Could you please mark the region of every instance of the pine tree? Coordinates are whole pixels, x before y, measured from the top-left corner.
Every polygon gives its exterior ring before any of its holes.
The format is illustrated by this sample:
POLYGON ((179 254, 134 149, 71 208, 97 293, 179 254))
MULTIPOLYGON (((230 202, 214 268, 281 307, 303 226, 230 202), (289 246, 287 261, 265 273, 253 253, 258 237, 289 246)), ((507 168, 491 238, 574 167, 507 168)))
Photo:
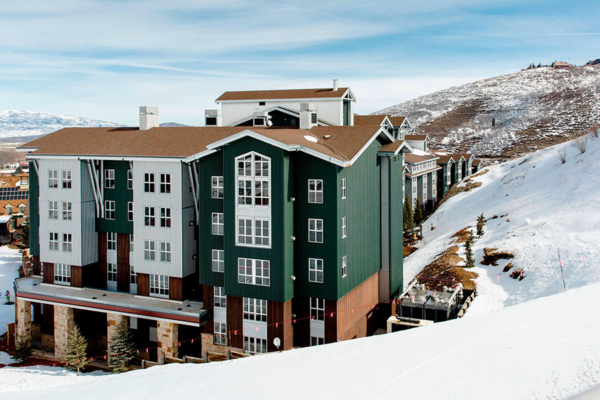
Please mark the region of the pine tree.
POLYGON ((29 248, 30 242, 30 228, 29 226, 30 222, 29 217, 25 218, 20 237, 20 242, 24 247, 25 248, 29 248))
POLYGON ((30 342, 25 339, 20 339, 17 344, 15 350, 15 358, 21 362, 25 362, 26 361, 31 357, 32 353, 32 347, 30 342))
POLYGON ((420 201, 417 196, 414 214, 414 224, 416 225, 420 225, 423 221, 423 210, 420 201))
POLYGON ((413 220, 413 212, 411 202, 409 197, 407 193, 405 200, 403 210, 403 222, 405 231, 413 229, 414 225, 413 220))
POLYGON ((113 373, 127 372, 130 363, 135 357, 134 351, 135 349, 135 344, 133 338, 133 334, 128 327, 127 320, 123 319, 118 325, 115 333, 111 339, 111 344, 109 350, 109 367, 113 373))
POLYGON ((469 234, 469 235, 465 244, 466 258, 466 263, 465 267, 468 268, 473 268, 475 265, 473 257, 472 247, 474 240, 474 236, 472 232, 472 230, 469 234))
POLYGON ((477 234, 479 237, 483 236, 484 232, 484 228, 485 220, 483 213, 477 218, 477 234))
POLYGON ((77 326, 75 325, 68 336, 67 351, 67 360, 68 364, 66 368, 72 370, 77 371, 78 376, 80 373, 90 361, 88 360, 86 351, 87 349, 87 342, 77 326))

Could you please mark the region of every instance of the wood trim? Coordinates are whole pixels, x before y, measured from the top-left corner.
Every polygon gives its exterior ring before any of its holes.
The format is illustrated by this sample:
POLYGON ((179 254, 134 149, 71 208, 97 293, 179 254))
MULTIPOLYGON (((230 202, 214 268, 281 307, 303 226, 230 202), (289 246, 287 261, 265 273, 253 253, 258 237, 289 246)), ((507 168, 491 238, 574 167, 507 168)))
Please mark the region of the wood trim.
POLYGON ((228 342, 231 347, 243 349, 243 298, 235 296, 227 296, 227 330, 231 333, 228 338, 228 342), (234 334, 233 331, 237 331, 237 334, 234 334))
POLYGON ((54 264, 52 263, 48 263, 44 262, 43 265, 43 283, 48 283, 53 284, 54 282, 54 264))
POLYGON ((378 291, 379 283, 379 272, 377 272, 341 299, 337 301, 337 309, 341 311, 337 315, 337 336, 339 340, 346 340, 368 336, 372 331, 374 327, 374 310, 370 307, 365 307, 365 305, 377 305, 379 302, 379 295, 378 291), (350 311, 354 309, 354 312, 350 311))
POLYGON ((292 301, 291 299, 284 303, 282 302, 268 301, 267 308, 267 316, 268 320, 267 333, 267 341, 268 351, 271 352, 281 350, 290 350, 293 346, 294 334, 292 324, 292 301), (281 341, 281 345, 279 349, 274 345, 273 341, 277 336, 281 341))
POLYGON ((204 326, 203 333, 214 334, 214 286, 203 286, 202 290, 202 294, 203 308, 209 312, 210 316, 209 320, 204 326))
POLYGON ((126 234, 118 233, 117 236, 117 265, 130 265, 130 235, 126 234))
POLYGON ((169 277, 169 299, 182 301, 183 299, 183 279, 181 278, 173 277, 169 277))
POLYGON ((117 264, 117 290, 123 292, 129 292, 130 286, 130 266, 127 262, 127 264, 117 264))
POLYGON ((325 300, 325 322, 324 326, 325 330, 325 343, 334 343, 338 341, 338 331, 337 333, 338 325, 337 320, 338 318, 337 313, 337 309, 338 302, 334 300, 325 300), (332 312, 334 316, 332 319, 330 316, 332 312))
POLYGON ((83 287, 83 268, 80 266, 71 265, 71 286, 74 287, 83 287))
POLYGON ((143 296, 149 296, 150 282, 149 278, 149 274, 139 273, 137 273, 137 294, 143 296))
POLYGON ((39 255, 37 256, 33 256, 33 271, 34 275, 41 275, 41 266, 40 257, 39 255))

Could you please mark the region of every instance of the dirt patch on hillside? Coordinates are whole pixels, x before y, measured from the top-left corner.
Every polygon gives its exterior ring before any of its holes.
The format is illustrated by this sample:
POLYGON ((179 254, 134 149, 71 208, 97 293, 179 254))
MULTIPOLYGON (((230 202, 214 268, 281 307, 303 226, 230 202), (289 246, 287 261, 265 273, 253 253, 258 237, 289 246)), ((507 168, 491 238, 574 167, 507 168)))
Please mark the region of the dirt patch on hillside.
POLYGON ((452 234, 451 238, 456 238, 455 240, 450 243, 455 243, 459 244, 462 243, 466 243, 468 237, 470 232, 471 232, 470 228, 472 228, 469 226, 457 232, 453 235, 452 234))
POLYGON ((475 120, 482 110, 484 105, 483 99, 477 99, 461 105, 430 122, 424 124, 419 127, 420 134, 426 134, 433 138, 441 140, 459 127, 465 124, 470 123, 475 120))
POLYGON ((452 186, 444 198, 440 202, 438 207, 442 205, 446 201, 451 198, 460 193, 470 191, 475 188, 482 186, 482 183, 480 182, 465 181, 463 186, 458 183, 452 186))
POLYGON ((458 255, 459 246, 452 246, 437 256, 435 260, 424 268, 417 277, 418 281, 425 284, 430 290, 442 290, 443 286, 452 286, 457 283, 462 283, 463 287, 468 290, 474 290, 476 287, 474 280, 478 277, 477 273, 467 270, 458 264, 464 262, 463 258, 458 255))
POLYGON ((489 172, 489 169, 485 169, 473 175, 472 174, 470 178, 473 178, 484 175, 489 172))
POLYGON ((500 259, 513 259, 515 254, 505 251, 500 251, 496 248, 484 248, 484 257, 480 264, 485 265, 489 265, 496 266, 498 265, 497 261, 500 259))
POLYGON ((408 256, 418 250, 418 248, 413 246, 403 246, 403 256, 404 258, 408 256))

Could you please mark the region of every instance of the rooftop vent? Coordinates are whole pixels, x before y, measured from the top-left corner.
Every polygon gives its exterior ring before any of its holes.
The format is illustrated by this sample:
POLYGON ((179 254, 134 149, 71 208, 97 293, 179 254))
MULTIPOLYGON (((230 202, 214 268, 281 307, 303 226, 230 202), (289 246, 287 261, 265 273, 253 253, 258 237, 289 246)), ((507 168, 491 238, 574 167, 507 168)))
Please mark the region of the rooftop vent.
POLYGON ((221 110, 217 109, 212 109, 208 110, 209 109, 205 110, 205 126, 222 126, 222 114, 221 110))
POLYGON ((148 130, 155 127, 159 126, 159 107, 141 106, 140 108, 139 117, 140 121, 139 126, 140 130, 148 130))
POLYGON ((338 81, 339 80, 335 79, 333 81, 333 91, 337 91, 338 89, 338 81))

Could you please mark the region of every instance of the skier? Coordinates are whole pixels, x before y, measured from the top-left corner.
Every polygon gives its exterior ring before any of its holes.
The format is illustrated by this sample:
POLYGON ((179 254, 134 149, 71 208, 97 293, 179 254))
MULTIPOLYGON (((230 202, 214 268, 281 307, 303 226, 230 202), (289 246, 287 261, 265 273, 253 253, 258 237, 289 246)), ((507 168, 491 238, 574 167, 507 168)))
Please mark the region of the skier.
POLYGON ((10 303, 10 292, 8 289, 5 294, 6 298, 6 302, 9 303, 10 303))

